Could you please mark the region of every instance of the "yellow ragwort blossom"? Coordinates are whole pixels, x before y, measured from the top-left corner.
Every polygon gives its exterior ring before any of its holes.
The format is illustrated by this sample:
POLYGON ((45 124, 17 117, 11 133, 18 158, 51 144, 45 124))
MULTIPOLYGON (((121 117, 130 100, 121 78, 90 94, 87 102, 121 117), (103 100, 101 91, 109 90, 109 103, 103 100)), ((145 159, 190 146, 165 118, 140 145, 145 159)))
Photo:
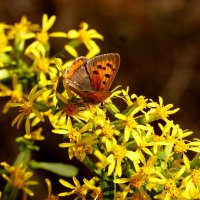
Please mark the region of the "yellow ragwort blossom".
POLYGON ((141 110, 146 109, 148 106, 148 99, 144 98, 146 97, 142 95, 137 97, 137 95, 133 94, 132 96, 131 94, 131 99, 136 99, 136 101, 134 102, 137 106, 141 108, 141 110))
POLYGON ((41 127, 35 130, 30 133, 26 133, 24 136, 25 139, 37 140, 40 141, 38 140, 43 140, 46 138, 41 134, 43 130, 41 127))
POLYGON ((21 163, 16 166, 11 166, 5 162, 2 162, 1 165, 4 166, 5 170, 9 173, 8 174, 4 174, 2 175, 4 179, 6 179, 14 188, 23 190, 26 193, 31 196, 35 195, 34 194, 29 188, 29 186, 39 184, 37 183, 39 182, 30 180, 30 179, 33 175, 33 172, 27 170, 27 167, 24 167, 22 163, 21 163))
POLYGON ((85 177, 83 180, 84 184, 89 188, 87 189, 92 191, 91 195, 92 199, 97 200, 97 199, 101 199, 102 191, 101 187, 97 186, 95 186, 95 184, 98 180, 98 178, 96 177, 91 178, 93 179, 87 180, 85 177))
POLYGON ((122 164, 126 158, 130 159, 133 163, 134 164, 132 165, 137 164, 140 162, 138 153, 133 151, 127 150, 124 144, 117 144, 117 142, 114 137, 112 140, 111 139, 109 143, 107 140, 106 147, 108 154, 107 158, 105 155, 104 155, 98 150, 95 151, 94 154, 100 161, 96 163, 97 167, 102 168, 100 169, 105 169, 106 166, 108 166, 108 176, 110 176, 113 172, 115 176, 117 176, 121 177, 122 173, 122 164))
MULTIPOLYGON (((12 46, 9 45, 9 40, 6 33, 6 30, 8 30, 12 27, 3 23, 0 23, 0 39, 1 37, 0 44, 0 54, 3 53, 8 52, 12 50, 12 46)), ((1 55, 0 58, 2 57, 1 55)))
POLYGON ((38 32, 34 33, 34 36, 36 40, 27 47, 25 53, 27 55, 32 54, 30 53, 34 52, 34 54, 37 54, 33 51, 38 51, 39 49, 42 53, 44 51, 48 53, 49 53, 49 46, 46 44, 49 42, 49 38, 52 37, 62 37, 66 38, 66 33, 62 32, 55 32, 49 33, 49 31, 54 24, 55 20, 56 20, 56 16, 54 15, 49 18, 48 18, 47 14, 44 14, 42 20, 42 26, 38 32), (36 49, 36 50, 33 49, 37 48, 36 49))
POLYGON ((38 45, 37 43, 33 43, 33 44, 26 48, 25 54, 33 60, 32 68, 35 73, 37 73, 39 80, 38 84, 42 87, 51 86, 58 80, 58 70, 54 65, 54 61, 51 59, 46 55, 47 53, 45 47, 42 45, 38 45))
POLYGON ((71 130, 70 134, 74 133, 72 134, 74 135, 69 138, 73 137, 77 139, 79 141, 67 143, 61 143, 60 142, 59 147, 64 148, 68 148, 68 150, 69 158, 71 159, 75 156, 78 160, 83 161, 87 155, 88 154, 92 154, 94 150, 93 148, 93 144, 97 143, 96 138, 94 135, 89 136, 82 138, 78 131, 74 131, 73 133, 71 130), (78 133, 78 137, 77 135, 78 133))
POLYGON ((70 183, 62 179, 59 179, 59 182, 64 186, 70 189, 72 189, 72 191, 68 192, 63 192, 58 194, 58 196, 69 196, 73 194, 77 195, 77 197, 73 199, 76 200, 78 199, 87 200, 86 196, 88 192, 89 189, 87 185, 81 185, 78 180, 74 177, 73 178, 74 185, 73 185, 70 183))
POLYGON ((45 44, 49 39, 49 37, 64 37, 65 39, 66 35, 64 32, 55 32, 49 33, 47 32, 51 29, 55 22, 56 18, 56 16, 54 15, 49 18, 47 14, 44 14, 42 20, 42 26, 40 32, 37 32, 35 36, 38 42, 43 43, 41 44, 45 44))
MULTIPOLYGON (((57 92, 56 95, 56 96, 62 103, 62 105, 60 105, 59 109, 55 111, 54 115, 49 117, 52 124, 55 128, 63 128, 65 127, 67 123, 68 117, 84 121, 84 122, 88 122, 89 118, 90 120, 94 114, 93 114, 91 110, 87 110, 82 106, 76 103, 73 103, 69 98, 69 97, 65 91, 63 94, 61 94, 57 92)), ((70 126, 67 128, 69 129, 72 127, 70 126)))
POLYGON ((120 188, 124 188, 123 192, 123 196, 125 196, 134 192, 136 188, 139 192, 140 190, 141 195, 146 196, 147 200, 149 198, 148 194, 144 191, 143 190, 144 185, 147 185, 148 183, 149 177, 151 177, 155 170, 155 166, 157 159, 157 157, 156 156, 152 156, 147 160, 143 166, 137 167, 136 168, 136 173, 132 174, 129 178, 119 178, 114 180, 115 183, 119 184, 120 188), (124 185, 125 184, 127 185, 124 185))
POLYGON ((33 38, 35 34, 34 33, 34 32, 39 30, 39 25, 37 24, 33 24, 29 21, 28 20, 26 16, 22 16, 21 21, 19 23, 15 23, 13 26, 12 25, 8 34, 8 38, 11 39, 15 39, 17 42, 22 41, 33 38))
POLYGON ((98 116, 97 115, 94 119, 94 123, 95 121, 96 125, 98 128, 95 132, 95 133, 100 139, 101 137, 101 142, 106 144, 110 139, 114 138, 115 135, 119 135, 120 133, 119 131, 115 129, 114 125, 111 124, 110 120, 106 120, 104 116, 102 115, 98 116))
MULTIPOLYGON (((73 29, 71 30, 67 33, 67 37, 70 39, 77 39, 82 43, 85 45, 89 52, 88 53, 86 56, 86 57, 90 58, 94 56, 100 52, 100 50, 96 43, 93 39, 99 39, 103 40, 103 36, 100 34, 94 29, 92 29, 88 30, 88 25, 86 22, 82 22, 80 25, 80 30, 78 31, 73 29)), ((79 54, 75 52, 77 51, 73 48, 73 46, 67 44, 66 46, 65 44, 65 49, 74 56, 77 57, 78 55, 79 54)))
POLYGON ((22 91, 22 86, 18 83, 17 76, 14 74, 12 77, 12 87, 13 89, 8 88, 7 86, 2 84, 1 82, 0 85, 0 97, 10 97, 10 101, 9 99, 5 105, 4 105, 3 109, 3 113, 7 113, 10 108, 11 107, 13 103, 19 103, 23 102, 24 98, 24 95, 22 91))
POLYGON ((184 194, 184 196, 187 196, 188 198, 195 199, 199 199, 200 197, 200 169, 192 169, 194 170, 190 170, 190 174, 183 179, 181 187, 185 189, 184 194))
POLYGON ((68 118, 67 126, 67 130, 54 130, 53 132, 61 134, 67 134, 69 139, 69 142, 59 144, 59 147, 64 148, 68 148, 68 150, 69 158, 71 159, 75 156, 78 160, 83 161, 87 155, 87 154, 91 154, 93 151, 93 145, 97 142, 96 137, 95 135, 91 135, 83 136, 83 132, 87 131, 87 123, 86 125, 86 129, 83 126, 80 130, 76 130, 76 129, 72 127, 72 124, 70 118, 68 118))
POLYGON ((164 188, 165 189, 161 191, 161 193, 154 196, 155 199, 167 199, 171 200, 175 199, 180 200, 185 200, 187 199, 187 195, 184 194, 184 190, 183 189, 180 185, 180 183, 182 179, 182 174, 185 172, 186 168, 185 166, 182 166, 178 172, 174 173, 172 178, 168 178, 163 175, 163 174, 158 171, 160 170, 155 170, 154 173, 158 175, 159 178, 153 177, 152 179, 150 176, 149 181, 150 183, 154 183, 154 189, 155 189, 162 185, 164 188))
POLYGON ((119 113, 115 115, 116 118, 122 120, 121 124, 125 126, 124 131, 124 141, 126 142, 130 139, 131 135, 133 138, 134 136, 142 131, 144 131, 148 130, 147 127, 141 124, 137 123, 136 119, 133 116, 134 114, 138 112, 138 110, 136 109, 134 110, 133 110, 131 114, 127 116, 123 114, 119 113))
POLYGON ((180 128, 179 125, 174 125, 173 122, 168 120, 168 121, 165 126, 162 126, 160 123, 159 126, 162 131, 162 132, 161 136, 157 137, 156 141, 158 138, 163 141, 158 141, 157 144, 160 144, 165 145, 164 143, 166 143, 166 145, 169 145, 173 148, 168 156, 166 160, 167 161, 173 158, 174 154, 177 154, 183 158, 183 161, 185 165, 187 168, 188 170, 190 167, 190 163, 189 158, 188 158, 186 153, 189 151, 193 151, 199 153, 200 153, 200 140, 198 139, 197 139, 194 141, 189 141, 185 139, 183 138, 185 138, 192 134, 192 132, 190 131, 185 130, 185 131, 180 128))
POLYGON ((12 126, 14 126, 16 123, 18 129, 23 119, 26 118, 25 126, 26 134, 30 134, 30 125, 31 127, 30 121, 31 115, 35 115, 34 116, 39 118, 40 120, 40 121, 44 122, 44 118, 40 112, 36 109, 34 108, 34 104, 36 100, 44 91, 45 90, 38 90, 37 92, 37 86, 33 87, 24 103, 15 103, 11 106, 16 107, 20 107, 19 111, 20 113, 16 116, 12 122, 12 126))
POLYGON ((147 113, 152 116, 150 118, 150 120, 155 120, 162 119, 166 121, 166 123, 168 119, 166 118, 170 115, 175 113, 180 109, 178 108, 171 110, 171 109, 173 106, 173 104, 169 104, 165 106, 163 105, 163 101, 162 97, 159 97, 159 102, 157 103, 158 102, 153 102, 153 101, 148 104, 151 108, 147 113))
POLYGON ((47 185, 48 192, 48 196, 47 196, 46 200, 59 200, 59 197, 58 196, 53 194, 52 191, 52 186, 51 181, 47 178, 46 177, 45 181, 47 185))

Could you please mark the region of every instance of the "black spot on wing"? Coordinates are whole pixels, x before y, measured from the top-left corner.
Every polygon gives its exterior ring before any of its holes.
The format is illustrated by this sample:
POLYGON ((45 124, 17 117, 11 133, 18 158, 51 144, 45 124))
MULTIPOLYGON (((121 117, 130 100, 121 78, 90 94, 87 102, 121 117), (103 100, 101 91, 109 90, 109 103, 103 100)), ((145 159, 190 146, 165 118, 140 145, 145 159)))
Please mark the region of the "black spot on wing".
POLYGON ((98 75, 100 73, 96 70, 94 70, 93 73, 94 74, 98 75))
POLYGON ((109 77, 112 75, 108 74, 103 75, 107 78, 111 78, 109 77))
POLYGON ((102 65, 97 65, 98 70, 99 69, 102 69, 102 65))
POLYGON ((112 68, 112 64, 108 63, 107 62, 106 66, 112 68))

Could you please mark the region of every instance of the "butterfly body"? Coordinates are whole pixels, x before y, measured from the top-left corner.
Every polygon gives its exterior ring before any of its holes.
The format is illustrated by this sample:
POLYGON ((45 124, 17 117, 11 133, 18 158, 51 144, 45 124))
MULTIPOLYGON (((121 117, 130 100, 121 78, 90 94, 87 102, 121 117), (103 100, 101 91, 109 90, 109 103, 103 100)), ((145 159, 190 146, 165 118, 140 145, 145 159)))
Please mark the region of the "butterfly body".
POLYGON ((118 70, 120 63, 120 59, 119 54, 109 53, 111 54, 105 54, 97 56, 91 59, 88 59, 84 57, 80 57, 76 59, 66 71, 64 75, 64 84, 77 94, 86 102, 97 104, 102 102, 112 94, 108 91, 113 80, 118 70))

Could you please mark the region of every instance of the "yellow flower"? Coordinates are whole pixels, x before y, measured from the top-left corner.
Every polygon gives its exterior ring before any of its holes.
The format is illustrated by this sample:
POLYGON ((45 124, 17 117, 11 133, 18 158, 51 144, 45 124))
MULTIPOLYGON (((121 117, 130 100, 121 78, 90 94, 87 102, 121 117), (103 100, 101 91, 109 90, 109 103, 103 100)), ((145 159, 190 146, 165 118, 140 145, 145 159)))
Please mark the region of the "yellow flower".
POLYGON ((45 138, 42 134, 41 136, 42 130, 41 126, 40 128, 37 129, 31 132, 30 134, 26 133, 24 136, 25 139, 38 140, 44 140, 45 138))
MULTIPOLYGON (((161 145, 164 141, 165 143, 167 142, 170 146, 165 148, 167 149, 168 148, 168 153, 170 148, 171 149, 166 160, 166 162, 171 159, 173 158, 173 156, 179 155, 179 157, 182 157, 184 163, 188 170, 190 167, 190 163, 189 159, 186 154, 189 151, 193 151, 199 153, 200 153, 200 140, 198 139, 195 140, 190 142, 183 138, 187 137, 193 133, 190 131, 184 131, 178 126, 180 125, 174 125, 173 122, 168 120, 168 121, 164 127, 161 124, 160 126, 162 133, 160 137, 157 137, 157 139, 159 138, 163 138, 163 142, 161 142, 160 143, 161 145), (172 148, 173 146, 173 150, 172 148)), ((156 144, 159 144, 159 140, 158 143, 156 144)))
POLYGON ((69 134, 73 134, 71 135, 73 136, 69 135, 69 138, 73 138, 73 139, 77 140, 77 142, 63 143, 59 144, 59 147, 64 148, 69 148, 68 150, 69 158, 72 159, 74 155, 78 160, 83 161, 87 155, 88 154, 92 154, 94 150, 92 145, 96 143, 97 143, 95 136, 91 135, 91 136, 84 137, 82 140, 82 138, 79 132, 78 132, 74 130, 74 132, 71 131, 69 134))
POLYGON ((183 179, 182 183, 181 188, 184 188, 185 189, 184 194, 186 196, 188 196, 188 198, 193 199, 199 199, 200 197, 200 169, 192 169, 194 170, 190 170, 190 174, 183 179))
MULTIPOLYGON (((94 56, 100 52, 100 50, 99 48, 93 39, 99 39, 103 40, 103 36, 96 31, 97 30, 92 29, 88 30, 88 25, 86 22, 82 22, 80 25, 80 29, 81 30, 77 31, 73 29, 68 32, 67 35, 69 39, 77 39, 82 43, 85 45, 89 52, 88 53, 86 56, 86 57, 90 58, 94 56)), ((66 45, 65 48, 69 53, 76 57, 78 56, 75 49, 70 45, 66 45)))
POLYGON ((43 44, 44 44, 48 41, 49 37, 64 37, 65 39, 66 35, 64 32, 58 32, 48 33, 48 32, 52 26, 53 26, 56 19, 56 16, 55 15, 51 16, 48 20, 48 18, 47 14, 44 14, 42 20, 42 26, 41 31, 36 34, 36 39, 43 44))
POLYGON ((148 104, 151 108, 147 113, 151 116, 150 119, 152 121, 156 120, 161 119, 165 120, 166 122, 168 121, 167 117, 172 114, 176 113, 179 109, 180 108, 178 108, 171 110, 170 110, 173 106, 173 104, 169 104, 165 106, 163 105, 163 101, 162 97, 159 97, 159 103, 155 102, 152 101, 152 102, 148 104))
POLYGON ((34 31, 38 31, 39 29, 39 25, 35 24, 33 24, 29 21, 28 20, 26 16, 22 16, 21 21, 19 23, 15 23, 15 25, 13 26, 11 26, 10 32, 8 34, 8 38, 12 39, 16 39, 18 41, 22 40, 26 40, 34 37, 34 31))
POLYGON ((71 125, 68 124, 68 122, 69 118, 74 120, 80 122, 80 120, 84 122, 88 122, 90 118, 91 120, 95 114, 94 111, 93 111, 89 109, 85 109, 85 107, 80 104, 76 103, 69 99, 69 97, 65 91, 63 94, 61 94, 57 92, 56 95, 57 98, 59 103, 57 104, 59 105, 58 109, 55 110, 55 114, 54 112, 53 115, 49 114, 48 116, 51 123, 56 130, 53 131, 53 132, 62 134, 62 129, 66 129, 70 130, 71 129, 71 125), (60 132, 59 130, 60 128, 60 132))
POLYGON ((92 190, 91 197, 95 200, 100 198, 102 193, 102 191, 101 187, 95 186, 95 184, 98 180, 98 179, 97 177, 93 177, 91 180, 87 180, 85 177, 83 180, 84 184, 88 187, 89 190, 92 190))
POLYGON ((187 198, 187 197, 184 193, 184 191, 180 184, 182 177, 183 173, 185 172, 186 168, 185 166, 182 166, 178 172, 174 173, 172 178, 165 177, 164 175, 159 172, 159 170, 154 171, 158 176, 159 178, 154 177, 150 177, 149 180, 149 182, 155 184, 154 187, 155 190, 159 190, 157 189, 162 186, 164 187, 164 190, 160 191, 160 194, 155 195, 154 198, 157 199, 167 199, 171 200, 175 199, 180 200, 186 200, 187 198))
POLYGON ((3 109, 3 113, 7 113, 10 108, 11 107, 13 103, 19 103, 23 102, 24 98, 23 97, 24 95, 22 91, 22 86, 19 84, 18 83, 17 77, 18 76, 14 75, 12 77, 12 88, 14 89, 11 89, 4 85, 0 83, 0 97, 10 97, 10 100, 4 105, 3 109))
POLYGON ((79 181, 74 177, 73 178, 74 185, 73 185, 70 183, 62 179, 59 179, 59 182, 64 186, 70 189, 72 189, 72 191, 68 192, 59 193, 58 196, 69 196, 73 194, 77 195, 77 197, 73 199, 75 200, 81 198, 79 199, 85 200, 87 199, 86 196, 88 192, 89 189, 87 185, 83 184, 85 185, 80 185, 79 181))
POLYGON ((130 138, 130 136, 134 137, 137 141, 136 135, 140 134, 142 130, 143 131, 147 131, 148 130, 147 127, 141 124, 139 124, 133 116, 134 114, 138 112, 138 110, 136 109, 134 110, 133 110, 131 114, 127 116, 123 114, 119 113, 115 115, 116 118, 122 120, 121 123, 121 124, 125 126, 124 133, 124 141, 127 142, 130 138))
POLYGON ((170 193, 168 193, 171 198, 177 198, 179 195, 179 191, 174 180, 170 179, 168 180, 167 180, 165 184, 165 189, 170 193))
POLYGON ((49 37, 66 37, 66 34, 63 32, 58 32, 48 33, 48 32, 52 26, 53 26, 56 19, 56 16, 55 15, 51 16, 48 20, 48 18, 47 14, 44 14, 42 20, 42 27, 40 32, 36 33, 36 39, 43 44, 45 44, 49 39, 49 37))
POLYGON ((54 61, 49 58, 45 55, 47 54, 45 47, 43 45, 35 43, 34 43, 25 49, 25 54, 33 60, 33 67, 36 74, 37 72, 39 80, 38 84, 42 87, 46 87, 47 85, 51 85, 55 83, 58 79, 58 70, 54 65, 54 61))
MULTIPOLYGON (((120 187, 125 188, 124 183, 126 183, 126 188, 129 188, 129 194, 130 194, 136 189, 140 191, 141 191, 143 187, 147 185, 148 187, 148 181, 151 176, 155 173, 155 169, 154 167, 156 163, 157 159, 157 157, 156 156, 152 156, 146 161, 144 162, 147 163, 142 166, 134 168, 137 170, 128 178, 119 178, 114 180, 114 183, 118 183, 120 187), (127 184, 128 182, 128 186, 127 184)), ((148 196, 147 193, 146 196, 148 196)))
MULTIPOLYGON (((10 65, 8 64, 12 64, 12 60, 10 56, 7 52, 0 52, 0 68, 3 68, 4 67, 10 65)), ((0 79, 2 80, 8 78, 9 76, 10 75, 8 70, 6 69, 3 70, 1 69, 0 74, 0 79)), ((2 51, 6 51, 7 49, 7 47, 3 48, 2 47, 2 51)))
POLYGON ((129 107, 130 106, 133 104, 132 98, 129 96, 129 86, 125 89, 127 90, 123 89, 122 88, 121 93, 117 94, 116 96, 123 99, 129 107), (122 96, 120 95, 119 94, 122 94, 122 96))
POLYGON ((146 193, 148 192, 146 192, 142 189, 139 190, 132 195, 131 195, 130 199, 133 200, 152 200, 151 197, 146 193))
POLYGON ((58 200, 59 198, 59 197, 53 194, 52 191, 52 186, 51 181, 47 178, 46 177, 45 181, 47 185, 48 192, 48 196, 47 196, 46 200, 58 200))
MULTIPOLYGON (((6 33, 6 29, 8 29, 12 27, 3 23, 0 23, 0 39, 1 37, 0 44, 0 53, 4 52, 8 52, 12 50, 12 46, 9 45, 8 38, 6 33)), ((0 58, 2 57, 1 55, 0 58)))
POLYGON ((1 165, 4 166, 5 170, 9 173, 10 176, 9 176, 6 174, 4 174, 2 175, 4 179, 5 179, 9 182, 8 183, 12 184, 13 187, 17 189, 21 189, 26 193, 31 196, 35 195, 34 194, 29 188, 30 185, 35 185, 39 183, 37 181, 33 181, 29 180, 33 175, 33 173, 32 172, 27 170, 27 167, 24 167, 22 163, 17 165, 18 166, 11 166, 5 162, 2 162, 1 165))
POLYGON ((124 199, 122 200, 126 199, 127 195, 131 196, 129 195, 132 194, 132 188, 131 190, 130 185, 127 185, 122 183, 118 186, 120 186, 120 190, 117 190, 115 194, 115 199, 117 200, 119 200, 124 199))
POLYGON ((96 163, 97 167, 104 169, 108 164, 108 176, 110 176, 113 172, 114 174, 114 176, 118 176, 121 177, 122 173, 122 164, 126 158, 130 159, 133 163, 133 165, 137 164, 140 162, 138 153, 133 151, 127 150, 124 144, 117 144, 117 142, 113 137, 113 139, 106 143, 106 147, 108 154, 107 158, 105 155, 104 155, 98 150, 95 151, 94 154, 100 161, 96 163))
POLYGON ((33 87, 28 96, 26 101, 23 103, 16 103, 11 106, 15 107, 19 106, 20 108, 20 114, 17 115, 12 122, 12 126, 14 126, 17 122, 17 127, 18 129, 24 117, 26 118, 25 126, 26 134, 30 134, 30 119, 31 115, 35 115, 34 116, 39 118, 40 120, 40 121, 44 122, 44 119, 42 115, 38 110, 34 108, 34 104, 36 100, 44 91, 44 90, 35 91, 37 90, 37 86, 33 87))
POLYGON ((83 161, 87 155, 87 154, 91 154, 93 151, 93 144, 95 144, 97 142, 96 137, 95 135, 87 135, 87 133, 85 137, 84 132, 91 127, 87 127, 87 124, 80 129, 81 130, 76 130, 72 125, 71 120, 72 119, 68 118, 67 125, 67 130, 53 130, 53 132, 61 134, 67 134, 67 135, 69 139, 69 143, 63 143, 59 144, 59 147, 64 148, 68 148, 68 150, 69 158, 72 159, 74 155, 78 160, 83 161))
POLYGON ((140 110, 146 109, 148 106, 148 99, 146 99, 144 95, 143 97, 142 95, 138 97, 136 96, 138 95, 133 94, 132 96, 131 94, 131 99, 136 99, 136 101, 134 103, 142 109, 140 110))
POLYGON ((36 41, 35 41, 28 46, 25 52, 26 56, 27 55, 32 52, 29 51, 31 50, 33 51, 35 47, 37 50, 38 51, 45 52, 49 53, 49 49, 48 42, 50 37, 66 37, 66 33, 62 32, 54 32, 50 33, 48 32, 53 25, 56 19, 56 16, 51 16, 48 20, 48 18, 47 14, 44 14, 42 20, 42 26, 40 31, 35 33, 34 34, 35 39, 36 37, 36 41))
POLYGON ((95 132, 96 136, 97 134, 99 138, 100 136, 101 138, 102 143, 106 143, 105 144, 116 135, 119 135, 120 133, 119 131, 115 129, 114 125, 111 124, 110 120, 106 120, 105 117, 106 116, 101 115, 94 117, 94 122, 98 128, 95 132))

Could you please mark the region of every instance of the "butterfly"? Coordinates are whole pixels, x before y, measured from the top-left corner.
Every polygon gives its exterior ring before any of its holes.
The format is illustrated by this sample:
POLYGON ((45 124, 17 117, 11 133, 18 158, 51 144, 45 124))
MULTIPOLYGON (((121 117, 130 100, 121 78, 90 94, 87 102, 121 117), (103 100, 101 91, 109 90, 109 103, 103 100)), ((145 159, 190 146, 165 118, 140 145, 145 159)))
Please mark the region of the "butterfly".
POLYGON ((115 53, 109 53, 107 54, 103 54, 90 59, 84 58, 86 57, 81 57, 77 58, 65 72, 63 76, 63 81, 64 85, 68 87, 77 94, 86 102, 94 104, 97 104, 102 102, 112 94, 108 91, 113 80, 119 68, 120 64, 120 58, 119 54, 115 53))

